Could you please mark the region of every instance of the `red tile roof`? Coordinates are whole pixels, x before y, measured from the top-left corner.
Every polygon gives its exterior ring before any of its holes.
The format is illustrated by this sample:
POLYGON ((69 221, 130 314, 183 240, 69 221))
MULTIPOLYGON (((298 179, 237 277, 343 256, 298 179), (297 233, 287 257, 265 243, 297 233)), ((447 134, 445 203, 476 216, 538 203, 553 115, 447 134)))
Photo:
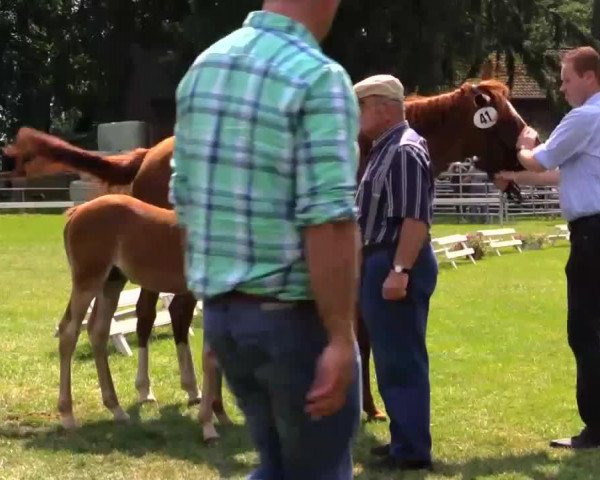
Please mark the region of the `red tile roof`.
MULTIPOLYGON (((518 99, 543 99, 547 98, 546 92, 540 86, 537 81, 528 75, 526 66, 522 62, 517 59, 515 63, 514 81, 511 91, 511 97, 518 99)), ((482 78, 495 78, 505 83, 508 83, 508 74, 504 54, 497 57, 494 53, 488 58, 488 62, 482 66, 482 78)), ((548 51, 549 54, 554 54, 561 55, 569 49, 564 48, 556 50, 548 51)))

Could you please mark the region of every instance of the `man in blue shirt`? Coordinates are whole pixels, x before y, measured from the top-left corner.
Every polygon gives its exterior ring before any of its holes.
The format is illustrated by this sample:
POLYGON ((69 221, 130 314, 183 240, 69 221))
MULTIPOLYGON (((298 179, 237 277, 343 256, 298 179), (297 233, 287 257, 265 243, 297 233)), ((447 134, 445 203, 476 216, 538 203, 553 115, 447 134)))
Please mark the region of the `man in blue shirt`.
POLYGON ((430 298, 435 288, 437 277, 437 264, 429 240, 432 212, 434 179, 426 141, 410 128, 405 119, 403 86, 399 80, 390 75, 378 75, 362 81, 354 87, 361 109, 361 133, 373 142, 366 170, 359 187, 357 199, 363 244, 363 260, 360 294, 360 307, 371 341, 378 384, 390 421, 390 443, 374 449, 372 453, 381 457, 384 466, 402 470, 431 469, 430 393, 426 330, 430 298))
POLYGON ((562 81, 561 91, 573 109, 567 114, 545 143, 534 147, 534 139, 538 133, 527 127, 522 133, 516 146, 520 149, 519 160, 526 169, 536 172, 550 171, 559 168, 559 173, 549 173, 559 180, 560 200, 562 212, 569 224, 571 244, 571 250, 566 269, 568 305, 568 339, 577 363, 577 400, 580 415, 586 427, 577 436, 552 441, 551 446, 577 449, 600 447, 600 283, 598 276, 600 269, 600 56, 592 47, 581 47, 568 52, 562 61, 561 77, 562 81))

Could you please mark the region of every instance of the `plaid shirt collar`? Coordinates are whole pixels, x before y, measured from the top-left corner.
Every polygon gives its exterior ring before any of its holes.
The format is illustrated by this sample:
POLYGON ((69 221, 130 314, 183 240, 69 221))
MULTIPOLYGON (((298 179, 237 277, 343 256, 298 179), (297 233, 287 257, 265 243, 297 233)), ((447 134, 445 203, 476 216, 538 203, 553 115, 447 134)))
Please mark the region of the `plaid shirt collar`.
POLYGON ((243 23, 243 27, 250 27, 262 30, 276 32, 280 32, 297 37, 314 47, 320 49, 319 43, 309 30, 302 24, 286 16, 263 10, 251 12, 243 23))

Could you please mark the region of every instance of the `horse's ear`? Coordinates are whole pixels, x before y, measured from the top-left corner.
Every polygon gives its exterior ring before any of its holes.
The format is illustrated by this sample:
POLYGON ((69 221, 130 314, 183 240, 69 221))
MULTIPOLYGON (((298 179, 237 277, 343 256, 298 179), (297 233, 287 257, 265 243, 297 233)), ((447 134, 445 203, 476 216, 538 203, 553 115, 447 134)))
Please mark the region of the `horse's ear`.
POLYGON ((472 89, 473 97, 475 105, 479 108, 483 108, 491 105, 491 97, 485 93, 477 86, 473 86, 472 89))

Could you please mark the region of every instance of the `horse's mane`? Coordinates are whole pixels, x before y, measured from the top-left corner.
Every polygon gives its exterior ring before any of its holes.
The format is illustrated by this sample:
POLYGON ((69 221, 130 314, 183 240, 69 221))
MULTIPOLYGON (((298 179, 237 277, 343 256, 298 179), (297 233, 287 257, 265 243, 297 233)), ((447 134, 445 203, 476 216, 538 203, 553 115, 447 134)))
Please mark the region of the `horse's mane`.
POLYGON ((476 86, 492 96, 494 100, 494 104, 499 108, 506 104, 509 92, 508 87, 499 80, 483 80, 476 85, 470 82, 465 82, 458 88, 452 91, 433 96, 427 96, 411 95, 406 98, 406 115, 407 119, 412 125, 425 131, 429 130, 447 122, 450 117, 458 117, 466 105, 465 99, 470 99, 469 95, 473 87, 476 86))

